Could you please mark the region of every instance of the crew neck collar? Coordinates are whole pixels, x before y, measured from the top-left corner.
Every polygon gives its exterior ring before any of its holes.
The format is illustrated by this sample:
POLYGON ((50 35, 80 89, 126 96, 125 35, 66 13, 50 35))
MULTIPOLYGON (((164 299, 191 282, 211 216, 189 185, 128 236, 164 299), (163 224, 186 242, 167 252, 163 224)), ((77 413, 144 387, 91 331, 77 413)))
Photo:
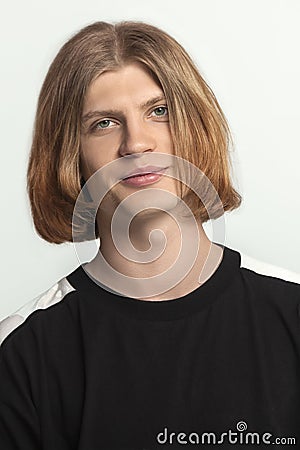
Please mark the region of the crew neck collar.
POLYGON ((228 287, 240 269, 241 257, 240 253, 226 246, 215 243, 223 248, 223 257, 217 268, 210 278, 193 291, 181 297, 174 299, 157 301, 143 300, 123 296, 106 289, 93 280, 92 276, 81 265, 66 277, 69 283, 81 294, 93 298, 104 308, 116 313, 126 314, 139 319, 162 321, 179 319, 192 314, 207 307, 219 298, 228 287))

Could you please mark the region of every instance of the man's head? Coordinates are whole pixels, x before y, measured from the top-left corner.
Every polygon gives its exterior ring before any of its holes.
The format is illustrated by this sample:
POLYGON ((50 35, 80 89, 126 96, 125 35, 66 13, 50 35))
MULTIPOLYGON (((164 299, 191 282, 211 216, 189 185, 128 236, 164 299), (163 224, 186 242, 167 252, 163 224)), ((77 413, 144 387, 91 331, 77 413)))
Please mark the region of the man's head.
MULTIPOLYGON (((131 153, 154 151, 169 152, 191 162, 207 176, 218 193, 226 212, 240 206, 241 198, 231 185, 229 170, 230 164, 229 155, 230 133, 224 116, 211 90, 204 81, 188 54, 171 36, 154 26, 140 22, 125 21, 115 24, 97 22, 81 30, 62 47, 50 67, 41 90, 37 110, 34 135, 28 170, 28 189, 35 226, 39 234, 47 241, 57 243, 72 241, 72 216, 74 205, 82 184, 97 168, 115 158, 121 158, 131 153), (113 107, 121 108, 126 117, 116 117, 115 125, 110 122, 91 120, 91 111, 113 107), (164 94, 165 101, 152 104, 153 108, 138 109, 139 103, 149 100, 154 94, 164 94), (148 93, 144 98, 141 87, 130 83, 130 73, 149 87, 148 93), (117 83, 115 87, 116 96, 112 95, 113 79, 117 83), (153 110, 157 106, 163 108, 166 104, 168 116, 164 109, 153 110), (91 133, 91 127, 95 124, 97 132, 91 133), (120 123, 129 125, 118 129, 120 123), (106 92, 105 83, 111 89, 106 92), (102 130, 109 125, 110 130, 102 130), (113 98, 114 105, 109 105, 113 98)), ((203 223, 208 219, 208 214, 200 199, 181 186, 181 196, 203 223)), ((215 219, 224 211, 216 211, 215 219)), ((98 116, 98 120, 112 117, 98 116)))

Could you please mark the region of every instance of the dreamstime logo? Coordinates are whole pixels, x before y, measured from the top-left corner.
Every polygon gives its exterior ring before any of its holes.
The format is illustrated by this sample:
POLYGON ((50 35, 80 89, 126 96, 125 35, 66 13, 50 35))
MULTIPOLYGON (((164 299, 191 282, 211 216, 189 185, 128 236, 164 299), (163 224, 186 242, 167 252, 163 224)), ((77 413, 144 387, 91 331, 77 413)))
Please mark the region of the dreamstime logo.
POLYGON ((275 437, 269 432, 262 433, 246 431, 248 427, 246 421, 239 421, 236 425, 236 430, 232 430, 230 429, 223 433, 205 432, 200 434, 195 432, 186 433, 182 432, 177 433, 173 432, 169 432, 166 426, 163 431, 157 434, 156 439, 158 443, 162 445, 167 444, 179 444, 186 445, 184 444, 213 445, 221 445, 225 443, 232 445, 248 444, 253 445, 266 445, 270 444, 281 445, 296 445, 296 437, 287 437, 283 436, 279 437, 275 437))
MULTIPOLYGON (((202 171, 186 160, 177 156, 163 153, 146 153, 140 154, 139 158, 129 155, 115 160, 96 171, 83 186, 77 198, 73 212, 72 233, 76 254, 83 268, 90 277, 89 273, 85 268, 85 262, 97 253, 97 279, 92 280, 109 291, 135 298, 150 297, 162 294, 175 286, 189 273, 195 262, 201 244, 197 222, 190 208, 178 195, 174 186, 179 186, 178 181, 186 189, 193 191, 205 207, 210 220, 217 218, 211 222, 213 235, 212 240, 223 247, 225 239, 225 222, 223 205, 214 186, 202 171), (139 214, 155 210, 166 213, 175 221, 180 233, 180 251, 178 257, 168 269, 156 276, 140 278, 130 277, 118 271, 109 264, 98 249, 95 232, 95 226, 100 205, 101 215, 105 209, 101 210, 103 198, 109 208, 115 204, 111 219, 110 231, 112 240, 118 253, 129 261, 145 264, 154 261, 162 255, 166 247, 167 239, 163 229, 152 229, 148 236, 150 247, 147 251, 140 251, 133 246, 130 237, 130 223, 139 214), (141 188, 128 186, 121 180, 134 170, 149 166, 165 168, 160 180, 163 184, 150 184, 141 188)), ((199 278, 199 283, 204 282, 214 271, 220 262, 220 252, 212 245, 199 278)), ((148 220, 146 214, 143 220, 148 220)))

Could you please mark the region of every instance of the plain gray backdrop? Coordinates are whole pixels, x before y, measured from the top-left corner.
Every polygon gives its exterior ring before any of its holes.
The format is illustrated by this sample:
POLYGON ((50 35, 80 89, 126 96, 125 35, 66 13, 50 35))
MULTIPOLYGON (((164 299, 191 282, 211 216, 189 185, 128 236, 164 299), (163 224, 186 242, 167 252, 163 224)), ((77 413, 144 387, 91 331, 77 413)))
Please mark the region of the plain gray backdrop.
POLYGON ((71 35, 89 23, 100 20, 111 22, 127 19, 145 21, 164 29, 182 44, 190 54, 204 77, 214 92, 227 118, 233 134, 235 146, 232 156, 234 185, 243 197, 242 207, 231 213, 226 213, 226 245, 258 259, 300 273, 299 254, 300 206, 299 197, 300 179, 299 172, 300 160, 299 113, 300 95, 300 48, 300 2, 296 0, 200 0, 189 1, 169 0, 160 1, 116 0, 112 2, 91 0, 54 0, 50 2, 33 0, 2 3, 0 24, 1 42, 1 166, 2 170, 1 271, 0 318, 4 317, 48 288, 59 279, 74 270, 79 264, 72 244, 57 245, 46 243, 35 232, 31 218, 26 190, 26 172, 37 99, 41 85, 51 62, 62 45, 71 35))

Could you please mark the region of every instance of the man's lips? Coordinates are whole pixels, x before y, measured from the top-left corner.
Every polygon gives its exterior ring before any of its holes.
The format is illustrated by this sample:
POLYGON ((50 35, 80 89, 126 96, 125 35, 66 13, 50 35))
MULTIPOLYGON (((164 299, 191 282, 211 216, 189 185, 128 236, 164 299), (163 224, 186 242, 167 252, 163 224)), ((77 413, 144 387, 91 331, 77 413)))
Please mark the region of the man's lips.
POLYGON ((123 180, 129 178, 136 176, 140 176, 148 174, 157 173, 157 174, 162 173, 168 168, 166 167, 148 166, 140 168, 136 169, 135 169, 127 174, 123 177, 122 178, 123 180))

